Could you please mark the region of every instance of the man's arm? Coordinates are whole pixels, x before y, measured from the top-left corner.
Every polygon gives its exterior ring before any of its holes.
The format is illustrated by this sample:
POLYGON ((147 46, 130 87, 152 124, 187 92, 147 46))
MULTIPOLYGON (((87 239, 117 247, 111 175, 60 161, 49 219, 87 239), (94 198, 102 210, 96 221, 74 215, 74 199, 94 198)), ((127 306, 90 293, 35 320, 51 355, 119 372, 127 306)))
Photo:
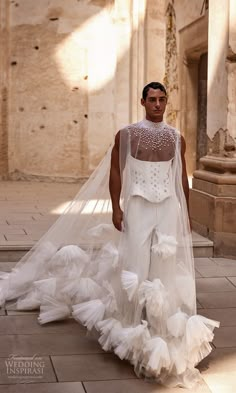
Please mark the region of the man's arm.
POLYGON ((182 168, 182 183, 185 196, 187 205, 188 212, 189 218, 190 221, 189 206, 189 186, 187 174, 186 167, 185 155, 186 149, 186 143, 184 138, 181 134, 181 150, 182 168))
POLYGON ((111 163, 109 183, 109 187, 112 204, 113 213, 112 218, 113 223, 116 229, 120 231, 122 230, 122 225, 123 213, 120 207, 121 182, 120 168, 119 161, 120 138, 120 132, 118 132, 115 138, 115 142, 111 155, 111 163))

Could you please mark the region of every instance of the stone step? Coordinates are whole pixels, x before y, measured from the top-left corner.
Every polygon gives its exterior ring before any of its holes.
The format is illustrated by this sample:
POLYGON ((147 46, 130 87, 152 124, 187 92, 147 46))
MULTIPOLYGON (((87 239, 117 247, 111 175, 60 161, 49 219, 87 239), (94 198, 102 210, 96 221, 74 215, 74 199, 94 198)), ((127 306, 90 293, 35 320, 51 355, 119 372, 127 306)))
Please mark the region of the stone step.
MULTIPOLYGON (((14 262, 18 261, 32 248, 33 244, 23 245, 18 245, 11 245, 10 246, 4 245, 0 245, 0 262, 14 262)), ((195 232, 193 232, 193 247, 194 257, 212 257, 213 255, 213 242, 210 240, 200 235, 195 232)))
POLYGON ((213 257, 214 253, 214 245, 212 241, 211 240, 200 235, 195 232, 192 233, 193 245, 193 251, 194 257, 202 258, 207 257, 213 257))

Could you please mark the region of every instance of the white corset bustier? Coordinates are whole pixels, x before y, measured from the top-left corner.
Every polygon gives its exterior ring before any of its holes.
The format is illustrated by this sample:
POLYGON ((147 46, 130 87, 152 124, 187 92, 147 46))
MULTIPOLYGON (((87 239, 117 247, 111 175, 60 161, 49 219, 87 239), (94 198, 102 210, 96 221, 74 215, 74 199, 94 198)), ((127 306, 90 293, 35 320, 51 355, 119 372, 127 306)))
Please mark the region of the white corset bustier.
POLYGON ((129 155, 128 157, 128 161, 130 177, 130 195, 133 196, 137 195, 141 196, 151 202, 159 202, 165 199, 171 195, 171 168, 172 160, 166 161, 155 162, 147 161, 143 161, 136 159, 129 155))

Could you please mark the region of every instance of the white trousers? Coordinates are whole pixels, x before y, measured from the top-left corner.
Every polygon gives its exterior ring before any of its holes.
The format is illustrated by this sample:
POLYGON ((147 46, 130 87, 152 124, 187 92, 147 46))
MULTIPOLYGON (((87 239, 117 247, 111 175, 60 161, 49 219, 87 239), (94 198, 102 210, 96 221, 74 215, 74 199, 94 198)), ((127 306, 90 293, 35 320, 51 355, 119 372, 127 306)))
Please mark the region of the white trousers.
POLYGON ((152 246, 158 242, 158 233, 170 236, 176 237, 177 212, 178 204, 176 197, 171 196, 160 202, 154 203, 147 200, 140 196, 132 196, 129 201, 127 211, 125 225, 127 254, 126 269, 137 274, 140 282, 146 279, 153 280, 156 278, 160 278, 164 285, 170 286, 175 274, 175 256, 164 260, 155 254, 152 250, 152 246))

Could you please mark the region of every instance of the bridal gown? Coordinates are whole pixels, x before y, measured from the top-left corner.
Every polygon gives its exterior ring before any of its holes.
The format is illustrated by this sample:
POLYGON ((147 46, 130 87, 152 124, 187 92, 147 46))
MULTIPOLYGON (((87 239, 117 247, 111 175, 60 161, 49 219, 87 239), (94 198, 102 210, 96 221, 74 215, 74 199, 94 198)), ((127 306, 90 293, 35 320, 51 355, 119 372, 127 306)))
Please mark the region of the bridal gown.
POLYGON ((196 301, 194 267, 191 236, 185 199, 182 186, 181 145, 181 137, 177 130, 163 122, 153 123, 145 119, 140 122, 129 126, 120 131, 120 166, 122 181, 121 206, 124 212, 123 229, 121 233, 113 227, 111 219, 111 204, 108 185, 111 149, 64 213, 43 237, 9 274, 3 272, 0 284, 0 298, 1 304, 8 300, 16 299, 16 309, 22 310, 40 309, 38 320, 42 324, 61 319, 72 317, 91 330, 95 329, 98 333, 98 340, 105 351, 112 351, 122 359, 129 359, 138 376, 157 381, 170 386, 193 386, 199 378, 199 373, 195 366, 210 353, 214 327, 220 326, 217 322, 196 314, 196 301))

